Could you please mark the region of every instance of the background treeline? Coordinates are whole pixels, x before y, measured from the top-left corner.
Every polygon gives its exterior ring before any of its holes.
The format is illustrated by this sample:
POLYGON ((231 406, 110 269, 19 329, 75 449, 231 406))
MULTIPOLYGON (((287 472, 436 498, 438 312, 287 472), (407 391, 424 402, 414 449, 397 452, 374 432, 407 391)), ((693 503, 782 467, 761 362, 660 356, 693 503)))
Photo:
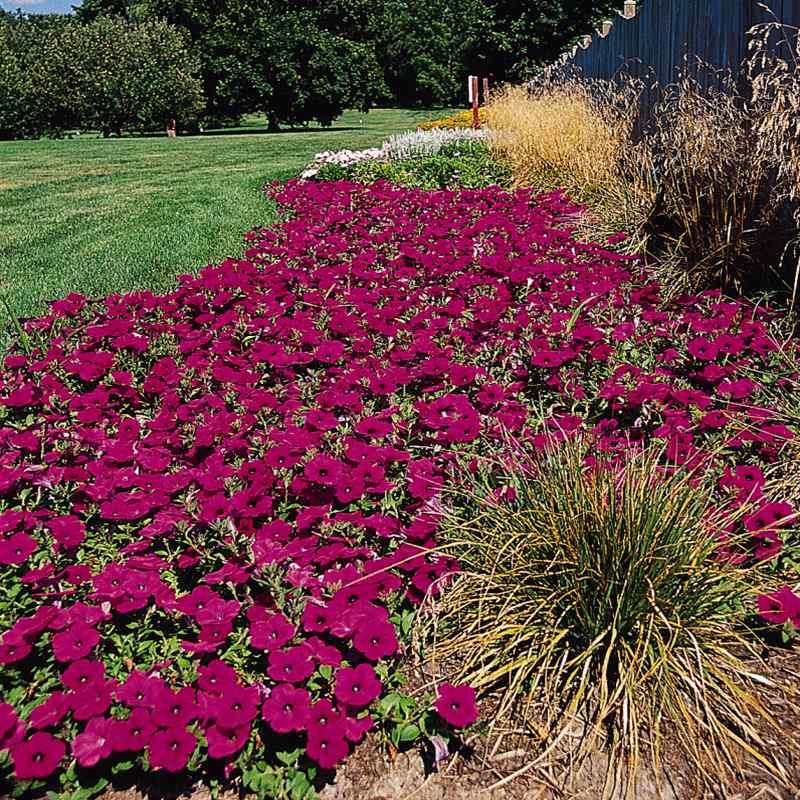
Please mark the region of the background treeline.
POLYGON ((192 119, 204 108, 198 60, 189 52, 184 34, 164 21, 150 20, 133 26, 120 18, 102 18, 87 26, 63 17, 45 16, 25 19, 7 17, 0 22, 0 138, 18 138, 54 135, 76 128, 98 130, 106 134, 160 127, 170 118, 192 119))
POLYGON ((373 105, 444 106, 462 102, 466 75, 473 72, 500 81, 523 78, 539 64, 549 62, 622 0, 312 0, 85 0, 71 15, 0 14, 0 138, 50 135, 76 128, 101 130, 105 133, 162 127, 172 117, 184 128, 201 121, 222 122, 250 113, 265 113, 270 128, 316 121, 327 126, 346 108, 368 108, 373 105))

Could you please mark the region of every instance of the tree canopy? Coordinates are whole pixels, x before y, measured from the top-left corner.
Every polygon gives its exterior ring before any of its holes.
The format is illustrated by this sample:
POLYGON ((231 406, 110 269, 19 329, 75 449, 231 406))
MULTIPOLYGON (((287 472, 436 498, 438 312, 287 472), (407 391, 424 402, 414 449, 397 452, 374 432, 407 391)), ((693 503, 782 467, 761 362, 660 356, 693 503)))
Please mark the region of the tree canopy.
POLYGON ((203 64, 205 93, 211 113, 233 113, 245 107, 269 112, 276 121, 296 122, 308 117, 311 104, 319 104, 323 93, 331 102, 321 104, 323 118, 342 102, 360 106, 378 101, 407 105, 447 105, 462 101, 466 74, 483 74, 498 82, 523 78, 538 65, 549 62, 621 4, 619 0, 331 0, 86 0, 75 10, 79 18, 88 21, 104 14, 121 14, 129 18, 160 17, 188 32, 203 64), (300 111, 289 113, 290 99, 300 111))
POLYGON ((175 118, 184 123, 196 117, 203 107, 202 88, 199 78, 199 64, 187 49, 184 34, 158 18, 134 24, 118 17, 102 17, 89 24, 79 24, 67 16, 27 17, 17 15, 0 17, 0 138, 16 138, 55 135, 74 128, 95 129, 107 134, 124 130, 162 128, 168 120, 175 118))
POLYGON ((368 108, 373 105, 442 106, 462 103, 467 74, 487 76, 495 83, 522 79, 539 65, 549 62, 618 5, 622 0, 220 0, 83 0, 72 15, 0 14, 0 136, 24 136, 88 125, 106 131, 148 127, 166 114, 187 119, 201 111, 207 120, 234 118, 250 112, 264 112, 271 128, 315 121, 328 126, 346 107, 368 108))

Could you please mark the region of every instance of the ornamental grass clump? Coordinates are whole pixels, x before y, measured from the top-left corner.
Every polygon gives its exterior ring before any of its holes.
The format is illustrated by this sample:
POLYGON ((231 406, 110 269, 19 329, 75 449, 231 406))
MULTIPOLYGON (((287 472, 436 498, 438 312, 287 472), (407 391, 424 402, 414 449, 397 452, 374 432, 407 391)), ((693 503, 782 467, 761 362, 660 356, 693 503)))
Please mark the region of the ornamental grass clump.
MULTIPOLYGON (((646 140, 658 178, 657 197, 643 229, 647 237, 647 249, 656 260, 661 277, 676 292, 720 288, 739 293, 768 288, 787 282, 780 263, 797 230, 792 214, 796 190, 786 173, 789 162, 784 161, 785 132, 776 116, 773 100, 757 96, 750 101, 752 86, 741 92, 733 75, 724 76, 721 88, 703 86, 701 79, 687 74, 666 90, 654 116, 653 127, 646 140)), ((795 159, 800 151, 794 144, 795 159)))
MULTIPOLYGON (((639 97, 643 88, 639 82, 628 80, 617 84, 610 81, 590 81, 549 70, 528 86, 510 86, 493 95, 487 110, 487 120, 492 133, 491 147, 495 156, 510 164, 517 186, 530 186, 543 190, 563 189, 574 199, 587 205, 586 233, 598 238, 606 238, 623 230, 635 234, 652 204, 653 190, 646 154, 632 144, 632 132, 637 120, 639 97)), ((630 241, 631 252, 637 249, 637 241, 630 241)))
POLYGON ((699 64, 695 76, 685 71, 674 85, 667 87, 655 112, 647 143, 658 177, 658 196, 646 226, 649 252, 658 257, 663 278, 678 291, 718 288, 739 293, 774 288, 797 290, 800 167, 800 31, 772 22, 750 30, 750 54, 735 72, 715 74, 709 65, 699 64))
POLYGON ((550 68, 528 86, 510 87, 494 95, 487 111, 494 151, 511 165, 518 186, 563 190, 587 207, 584 234, 603 241, 619 231, 627 232, 626 251, 646 253, 651 267, 671 297, 718 288, 730 294, 750 294, 776 289, 796 296, 800 280, 800 122, 800 32, 773 22, 751 29, 750 56, 734 70, 720 71, 703 62, 684 64, 671 85, 650 85, 621 71, 613 80, 589 79, 573 68, 550 68), (645 96, 655 98, 652 108, 641 102, 645 96))
MULTIPOLYGON (((731 555, 738 544, 731 532, 744 509, 721 511, 710 502, 711 488, 700 474, 659 467, 664 454, 659 448, 629 454, 624 462, 590 458, 586 444, 573 440, 535 459, 524 454, 478 466, 447 495, 440 542, 460 563, 462 569, 429 619, 437 658, 442 665, 456 661, 458 675, 482 691, 501 690, 499 717, 514 708, 548 744, 541 759, 555 755, 578 724, 602 736, 611 748, 627 754, 632 772, 645 754, 658 763, 662 732, 670 722, 700 768, 722 771, 735 763, 742 746, 773 771, 781 771, 762 754, 758 729, 765 716, 757 698, 756 654, 746 627, 764 573, 756 561, 750 567, 731 555)), ((597 737, 577 735, 582 747, 597 737)))

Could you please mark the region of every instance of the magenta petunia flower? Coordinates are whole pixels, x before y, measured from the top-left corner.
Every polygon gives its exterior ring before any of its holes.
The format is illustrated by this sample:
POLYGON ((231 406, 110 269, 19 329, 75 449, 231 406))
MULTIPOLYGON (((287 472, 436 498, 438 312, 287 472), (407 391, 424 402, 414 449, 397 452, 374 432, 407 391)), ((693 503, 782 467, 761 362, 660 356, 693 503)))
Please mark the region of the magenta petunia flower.
POLYGON ((759 596, 757 600, 757 606, 760 617, 779 626, 790 620, 794 626, 800 630, 800 596, 794 593, 789 586, 785 586, 773 593, 759 596))
POLYGON ((36 732, 31 737, 12 746, 11 751, 15 777, 19 780, 30 780, 46 778, 54 772, 63 759, 66 753, 66 747, 64 742, 45 732, 36 732))
POLYGON ((88 684, 82 688, 69 694, 68 698, 73 717, 78 720, 87 720, 94 716, 98 716, 104 714, 110 706, 117 686, 116 682, 111 680, 88 684))
POLYGON ((52 646, 55 657, 58 661, 74 661, 86 657, 100 641, 100 635, 94 628, 82 623, 74 623, 64 630, 53 635, 52 646))
POLYGON ((155 705, 151 710, 151 719, 157 726, 165 728, 182 728, 198 717, 198 708, 194 689, 186 686, 176 691, 165 687, 160 690, 157 696, 155 705))
POLYGON ((303 610, 301 619, 303 626, 306 631, 320 633, 326 631, 329 627, 332 621, 331 614, 328 609, 324 606, 314 602, 307 602, 303 610))
POLYGON ((396 653, 399 646, 394 626, 391 622, 378 620, 359 627, 353 639, 353 646, 370 660, 375 661, 385 658, 396 653))
POLYGON ((112 753, 112 729, 114 725, 114 720, 102 717, 93 717, 87 724, 85 729, 73 739, 71 746, 71 752, 81 767, 93 767, 101 760, 106 758, 112 753))
POLYGON ((315 761, 324 769, 332 769, 345 759, 349 752, 349 747, 344 737, 337 731, 329 728, 315 727, 309 729, 306 750, 308 756, 315 761))
POLYGON ((24 733, 24 725, 11 704, 4 702, 0 704, 0 751, 4 750, 21 740, 24 733), (17 731, 21 733, 17 737, 17 731))
POLYGON ((0 536, 0 564, 7 565, 18 565, 24 563, 38 548, 38 544, 34 538, 23 532, 18 532, 5 537, 0 536))
POLYGON ((360 717, 344 717, 344 734, 347 741, 354 743, 360 742, 368 731, 374 727, 374 721, 371 716, 367 715, 360 717))
POLYGON ((276 733, 283 734, 304 729, 309 719, 311 708, 309 693, 304 689, 287 684, 279 684, 272 689, 269 696, 264 702, 262 709, 262 717, 276 733))
POLYGON ((268 676, 276 681, 292 683, 299 683, 304 681, 314 672, 314 665, 308 649, 302 646, 296 646, 285 650, 277 650, 270 653, 267 672, 268 676))
POLYGON ((103 663, 97 660, 81 659, 71 663, 64 672, 61 677, 62 684, 67 688, 76 691, 84 688, 89 685, 99 683, 103 683, 105 679, 105 667, 103 663))
POLYGON ((32 709, 28 718, 28 723, 31 728, 40 729, 51 727, 59 723, 63 719, 69 708, 69 701, 67 697, 63 692, 56 691, 51 693, 45 701, 32 709))
POLYGON ((350 474, 341 478, 337 483, 335 489, 335 494, 338 501, 344 504, 348 504, 359 500, 363 495, 366 487, 364 482, 358 474, 354 473, 350 474))
POLYGON ((364 708, 380 695, 381 683, 377 677, 372 666, 367 664, 361 664, 354 668, 344 668, 339 670, 336 675, 335 690, 335 697, 340 703, 355 709, 364 708))
POLYGON ((241 750, 248 741, 251 731, 251 727, 248 723, 237 727, 222 727, 218 725, 212 725, 206 729, 205 734, 208 746, 208 756, 216 759, 228 758, 241 750))
POLYGON ((341 652, 336 646, 328 644, 318 637, 312 636, 305 640, 305 644, 312 658, 319 664, 337 667, 341 664, 343 657, 341 652))
POLYGON ((59 548, 65 550, 71 550, 79 546, 85 540, 85 525, 79 518, 73 515, 64 516, 51 518, 48 522, 48 527, 59 548))
POLYGON ((7 632, 0 640, 0 665, 14 663, 22 660, 28 656, 32 651, 32 647, 28 642, 21 638, 16 636, 10 636, 7 632))
POLYGON ((207 706, 207 712, 217 723, 221 727, 227 729, 235 729, 240 728, 251 722, 257 716, 259 701, 259 692, 255 686, 246 687, 236 684, 228 684, 221 695, 210 699, 207 706))
POLYGON ((197 745, 197 739, 194 734, 181 727, 174 727, 164 730, 160 730, 153 734, 148 746, 149 760, 152 767, 164 769, 169 772, 177 772, 185 768, 197 745))
POLYGON ((264 620, 253 622, 250 628, 251 634, 251 646, 257 649, 271 651, 279 649, 289 642, 295 635, 295 627, 281 614, 274 614, 264 620))
POLYGON ((235 670, 230 666, 219 659, 215 659, 208 664, 200 666, 198 670, 197 686, 208 694, 218 696, 224 694, 228 687, 237 684, 237 675, 235 670))
POLYGON ((240 611, 241 604, 235 600, 226 601, 221 598, 213 598, 206 603, 202 608, 196 610, 194 616, 197 622, 202 626, 207 628, 213 625, 226 625, 234 620, 240 611))
POLYGON ((531 358, 531 362, 534 367, 545 368, 557 368, 561 366, 571 358, 573 354, 569 351, 541 349, 536 351, 531 358))
POLYGON ((209 587, 205 586, 198 586, 188 594, 178 599, 175 605, 178 610, 187 615, 196 618, 198 613, 201 613, 212 601, 223 601, 222 597, 209 587))
POLYGON ((473 724, 478 719, 478 712, 476 704, 476 693, 473 687, 465 685, 453 685, 449 683, 444 683, 439 686, 438 695, 435 704, 435 709, 444 721, 456 728, 463 728, 473 724))
POLYGON ((122 684, 118 686, 115 693, 118 700, 132 707, 154 708, 159 701, 162 693, 166 687, 162 679, 150 676, 138 670, 133 670, 122 684))
POLYGON ((311 482, 326 486, 333 486, 337 484, 342 473, 342 464, 337 460, 324 454, 319 454, 315 456, 305 465, 304 472, 305 477, 311 482))
POLYGON ((712 361, 718 357, 719 350, 716 344, 707 338, 699 337, 688 342, 686 350, 689 354, 700 360, 707 361, 712 361))
POLYGON ((309 726, 332 726, 339 730, 343 730, 342 723, 342 716, 341 712, 334 708, 330 700, 326 698, 322 698, 312 705, 309 714, 309 726))
POLYGON ((152 722, 149 711, 141 706, 133 709, 127 718, 123 720, 114 720, 110 731, 113 750, 117 752, 141 752, 149 743, 157 728, 152 722))

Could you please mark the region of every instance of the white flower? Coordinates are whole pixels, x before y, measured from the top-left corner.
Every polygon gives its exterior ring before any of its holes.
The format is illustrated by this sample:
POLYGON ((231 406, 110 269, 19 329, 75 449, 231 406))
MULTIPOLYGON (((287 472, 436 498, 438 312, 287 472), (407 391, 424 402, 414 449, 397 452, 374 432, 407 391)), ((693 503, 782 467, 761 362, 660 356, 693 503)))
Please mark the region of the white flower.
POLYGON ((435 155, 446 145, 463 141, 485 141, 491 133, 484 129, 437 129, 428 131, 415 130, 392 136, 380 146, 357 151, 346 149, 338 151, 324 151, 316 154, 312 162, 299 176, 303 181, 315 176, 325 164, 335 164, 346 167, 355 164, 372 161, 380 162, 401 161, 435 155))

